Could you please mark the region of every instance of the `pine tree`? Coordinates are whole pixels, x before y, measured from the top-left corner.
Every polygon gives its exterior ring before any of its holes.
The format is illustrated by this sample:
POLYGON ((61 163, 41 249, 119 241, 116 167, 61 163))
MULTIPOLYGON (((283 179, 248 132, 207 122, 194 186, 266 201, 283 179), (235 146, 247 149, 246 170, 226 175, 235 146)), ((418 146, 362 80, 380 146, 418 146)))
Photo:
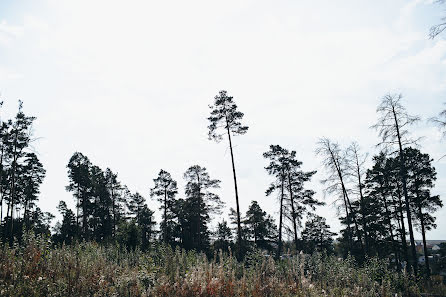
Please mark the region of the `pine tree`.
POLYGON ((231 228, 230 228, 225 220, 222 220, 224 221, 218 223, 217 228, 215 235, 216 239, 213 244, 214 248, 214 250, 218 250, 227 251, 231 245, 232 237, 232 233, 231 228))
POLYGON ((67 191, 72 192, 76 200, 76 221, 78 226, 80 226, 79 220, 80 218, 80 211, 82 216, 82 238, 89 240, 89 227, 88 223, 91 214, 92 192, 92 185, 90 171, 92 165, 89 159, 80 152, 75 152, 72 157, 71 157, 67 166, 68 170, 69 184, 66 188, 67 191))
POLYGON ((211 191, 213 189, 219 188, 220 181, 215 179, 211 179, 205 167, 194 165, 187 169, 183 176, 186 181, 185 193, 186 198, 182 206, 185 213, 184 223, 188 225, 184 228, 187 232, 187 237, 183 238, 185 239, 184 246, 188 249, 193 249, 201 251, 205 251, 209 249, 209 230, 207 224, 210 220, 210 214, 218 213, 223 204, 220 199, 219 196, 211 191))
POLYGON ((29 219, 30 214, 35 207, 38 199, 38 195, 40 192, 39 188, 45 176, 46 171, 36 155, 37 154, 31 153, 26 153, 24 157, 23 164, 19 169, 19 173, 17 183, 19 191, 18 195, 22 198, 20 202, 23 206, 24 210, 24 220, 25 228, 29 229, 31 227, 29 219))
POLYGON ((8 208, 10 212, 9 219, 9 233, 10 245, 13 241, 14 229, 14 213, 15 209, 19 203, 19 193, 21 189, 18 186, 19 172, 22 171, 21 165, 23 166, 22 161, 26 154, 26 150, 29 146, 32 139, 32 124, 36 118, 34 117, 25 115, 23 111, 23 103, 19 100, 19 109, 11 125, 9 133, 10 134, 8 144, 6 147, 6 153, 10 162, 9 169, 9 187, 8 208))
POLYGON ((250 238, 253 242, 255 246, 259 248, 264 249, 271 251, 272 249, 272 243, 276 242, 277 235, 276 226, 272 217, 262 210, 260 206, 257 201, 252 201, 246 214, 244 222, 250 238))
POLYGON ((281 256, 283 244, 282 239, 283 220, 284 214, 284 204, 286 196, 285 190, 287 177, 286 172, 286 159, 288 158, 289 152, 285 149, 278 145, 270 145, 270 150, 263 154, 264 158, 268 159, 271 162, 265 168, 269 175, 271 175, 274 177, 274 181, 270 185, 266 191, 266 195, 269 196, 274 192, 278 192, 279 206, 279 215, 278 238, 278 246, 277 253, 276 257, 279 258, 281 256))
POLYGON ((78 237, 79 233, 79 229, 76 223, 75 215, 73 211, 69 209, 64 201, 60 201, 57 210, 61 213, 62 217, 62 223, 57 223, 55 229, 55 233, 53 236, 54 241, 57 243, 71 244, 78 237))
POLYGON ((399 250, 398 243, 394 236, 395 227, 393 222, 394 216, 395 218, 393 209, 396 209, 395 200, 392 196, 394 191, 394 186, 391 182, 390 177, 392 171, 389 165, 389 160, 383 152, 373 158, 373 167, 367 171, 366 178, 366 196, 364 199, 364 221, 368 228, 368 236, 371 244, 369 244, 370 254, 377 253, 381 250, 386 251, 393 251, 395 255, 395 259, 398 260, 399 250), (380 248, 381 245, 385 245, 384 247, 380 248), (390 241, 390 245, 386 244, 390 241))
POLYGON ((178 192, 177 186, 177 182, 173 180, 171 176, 168 172, 161 169, 158 175, 158 177, 153 180, 155 185, 154 187, 150 189, 150 193, 151 197, 156 197, 158 202, 161 204, 160 209, 162 212, 162 220, 160 226, 162 239, 164 243, 168 244, 173 244, 175 240, 174 235, 174 229, 176 228, 174 220, 175 216, 174 208, 175 206, 175 196, 178 192))
POLYGON ((378 122, 373 127, 378 131, 381 141, 378 145, 390 150, 396 147, 398 152, 399 166, 399 174, 403 192, 403 196, 405 200, 406 215, 408 224, 412 255, 411 259, 411 265, 416 276, 417 273, 417 255, 416 253, 411 211, 410 206, 410 199, 407 187, 407 180, 406 157, 403 150, 406 146, 417 142, 417 139, 413 139, 409 137, 409 132, 408 127, 419 121, 419 117, 415 116, 409 115, 405 108, 401 103, 402 95, 390 95, 390 94, 383 97, 381 102, 377 109, 379 116, 378 122))
POLYGON ((443 206, 442 202, 439 195, 431 195, 430 190, 434 187, 434 183, 436 179, 436 173, 435 169, 432 165, 432 160, 428 154, 423 154, 417 149, 408 147, 404 149, 404 154, 406 158, 407 179, 408 183, 408 191, 411 198, 411 208, 414 219, 419 225, 423 241, 425 260, 425 271, 428 277, 430 274, 430 270, 428 253, 426 239, 426 231, 436 227, 435 222, 435 218, 432 214, 437 210, 443 206))
POLYGON ((304 251, 310 254, 315 251, 331 253, 333 252, 333 236, 337 234, 330 231, 330 226, 326 223, 326 219, 317 215, 311 214, 306 221, 305 228, 302 233, 302 239, 304 243, 304 251))
POLYGON ((238 193, 237 182, 231 135, 242 135, 246 133, 248 129, 248 126, 242 126, 241 121, 244 115, 242 112, 238 111, 237 106, 234 102, 232 96, 228 96, 226 91, 222 90, 214 99, 214 103, 211 107, 211 114, 208 120, 210 121, 209 130, 209 140, 221 141, 223 135, 227 133, 230 149, 232 166, 236 201, 237 221, 237 235, 239 246, 239 257, 240 255, 240 247, 242 240, 242 233, 238 193), (220 128, 225 132, 219 133, 220 128))

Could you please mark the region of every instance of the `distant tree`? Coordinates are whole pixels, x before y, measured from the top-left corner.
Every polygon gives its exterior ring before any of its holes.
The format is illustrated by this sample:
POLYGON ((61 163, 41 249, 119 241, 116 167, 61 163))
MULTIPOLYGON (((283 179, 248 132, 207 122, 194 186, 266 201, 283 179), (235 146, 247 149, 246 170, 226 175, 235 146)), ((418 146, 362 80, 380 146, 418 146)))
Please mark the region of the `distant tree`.
POLYGON ((22 165, 19 169, 19 173, 17 182, 19 191, 21 192, 17 193, 21 196, 21 203, 24 208, 24 220, 25 226, 28 230, 31 227, 29 219, 30 218, 30 214, 35 206, 35 203, 38 199, 38 195, 40 192, 39 188, 45 176, 46 172, 38 158, 35 153, 25 153, 24 160, 22 165))
POLYGON ((147 205, 144 205, 138 217, 137 223, 140 230, 141 236, 141 246, 142 250, 147 250, 149 246, 151 240, 154 234, 154 227, 156 223, 154 220, 153 216, 154 212, 147 207, 147 205))
POLYGON ((6 148, 7 157, 10 162, 9 169, 9 187, 8 208, 10 211, 9 220, 10 234, 9 232, 10 245, 13 241, 14 227, 14 212, 16 207, 19 203, 19 193, 21 189, 18 186, 19 172, 21 171, 22 161, 26 154, 26 150, 32 140, 32 125, 35 119, 35 117, 25 115, 23 111, 23 103, 19 100, 19 109, 14 119, 11 124, 9 132, 10 136, 6 148))
POLYGON ((105 172, 97 166, 93 165, 90 169, 90 177, 92 188, 92 197, 93 203, 91 206, 91 226, 93 230, 94 238, 98 241, 109 240, 113 234, 113 224, 112 201, 108 187, 108 181, 105 172))
POLYGON ((92 165, 89 159, 80 152, 75 152, 72 157, 71 157, 67 166, 68 170, 69 185, 66 188, 67 191, 72 192, 76 200, 76 221, 79 227, 80 225, 79 220, 80 216, 79 212, 81 211, 82 217, 82 236, 85 240, 89 238, 89 231, 88 220, 90 215, 92 202, 91 198, 92 186, 91 182, 90 169, 92 165))
POLYGON ((367 154, 363 155, 360 150, 359 144, 357 142, 353 142, 346 150, 346 159, 347 175, 349 175, 353 181, 354 186, 353 188, 359 198, 359 206, 358 211, 362 217, 361 222, 364 240, 365 246, 365 253, 369 253, 369 242, 365 211, 364 185, 365 173, 365 165, 367 158, 367 154))
POLYGON ((410 139, 408 127, 419 121, 419 117, 415 116, 409 115, 405 108, 401 103, 402 95, 390 95, 390 94, 383 97, 380 104, 377 109, 377 112, 379 116, 377 124, 372 127, 378 131, 381 141, 378 145, 387 150, 391 150, 397 148, 399 160, 399 174, 402 185, 403 193, 406 205, 406 215, 408 223, 412 254, 411 263, 415 274, 417 274, 417 258, 413 231, 411 210, 410 209, 410 199, 407 188, 407 180, 406 157, 403 150, 406 146, 417 142, 417 139, 410 139))
POLYGON ((207 224, 210 219, 210 214, 214 213, 218 213, 223 203, 221 201, 218 195, 210 191, 213 189, 219 188, 220 181, 215 179, 211 179, 205 167, 194 165, 187 169, 187 170, 184 174, 184 178, 186 181, 185 193, 186 197, 182 206, 185 213, 184 224, 183 230, 188 231, 183 243, 186 249, 208 250, 209 246, 209 232, 207 224))
POLYGON ((137 192, 131 195, 127 205, 129 212, 129 213, 132 218, 136 218, 137 221, 138 219, 138 218, 141 214, 145 204, 145 198, 137 192))
POLYGON ((246 226, 246 230, 248 230, 250 239, 253 240, 255 246, 259 248, 264 249, 271 251, 272 249, 272 243, 276 241, 277 235, 276 226, 272 217, 262 210, 260 206, 257 201, 252 201, 246 214, 246 219, 243 221, 246 226))
POLYGON ((114 237, 116 234, 116 229, 119 222, 124 216, 124 208, 125 202, 122 195, 122 187, 120 183, 117 178, 117 174, 113 173, 111 169, 107 168, 105 173, 106 185, 110 198, 111 202, 112 224, 112 236, 114 237))
POLYGON ((286 174, 286 159, 288 158, 289 152, 285 149, 278 145, 270 145, 270 149, 262 155, 271 162, 265 168, 269 175, 274 176, 274 181, 270 185, 266 191, 266 195, 269 196, 275 192, 279 192, 278 196, 279 200, 279 215, 278 238, 278 248, 276 257, 279 258, 282 252, 283 243, 282 240, 283 218, 284 216, 284 204, 286 196, 285 188, 287 175, 286 174))
MULTIPOLYGON (((379 252, 379 246, 389 240, 391 244, 390 249, 386 246, 381 249, 386 250, 393 250, 397 260, 399 253, 399 248, 394 236, 394 231, 395 227, 392 221, 394 217, 394 213, 393 209, 397 210, 397 222, 399 218, 398 213, 399 208, 393 196, 395 191, 394 188, 395 184, 392 183, 391 176, 394 172, 390 161, 382 151, 379 155, 373 158, 373 167, 367 171, 365 183, 366 193, 364 199, 364 222, 368 227, 369 246, 371 254, 379 252)), ((407 263, 407 247, 405 235, 401 239, 403 246, 403 251, 407 263)), ((404 224, 404 219, 402 223, 404 224)))
POLYGON ((298 236, 298 226, 300 227, 304 215, 310 211, 316 211, 314 207, 325 204, 316 200, 314 197, 315 192, 304 188, 304 183, 310 181, 312 176, 316 173, 316 171, 304 172, 300 169, 302 162, 295 159, 296 152, 292 151, 289 156, 285 161, 287 180, 287 184, 289 196, 290 212, 293 228, 294 240, 296 251, 300 251, 298 236))
MULTIPOLYGON (((0 227, 3 222, 3 205, 5 194, 8 189, 8 180, 9 170, 8 165, 9 163, 7 151, 8 144, 10 140, 10 135, 9 131, 12 124, 11 120, 4 121, 0 116, 0 227)), ((0 103, 0 109, 4 105, 2 100, 0 103)))
POLYGON ((305 252, 310 254, 317 250, 320 252, 325 251, 330 254, 333 250, 333 236, 337 234, 330 231, 330 226, 326 223, 326 219, 317 215, 311 214, 306 222, 304 231, 302 233, 302 239, 304 243, 305 252))
POLYGON ((218 223, 216 232, 215 233, 216 240, 214 242, 214 250, 217 250, 228 251, 229 247, 231 246, 232 236, 231 228, 230 228, 225 220, 222 220, 224 221, 218 223))
POLYGON ((209 130, 209 139, 219 142, 224 134, 227 134, 230 148, 234 182, 236 200, 237 222, 238 229, 237 230, 237 238, 240 246, 242 239, 242 231, 240 213, 237 183, 231 135, 241 135, 246 133, 249 127, 241 125, 241 121, 244 115, 242 112, 238 111, 237 106, 234 102, 232 96, 228 96, 226 91, 222 90, 214 99, 214 104, 210 106, 211 110, 211 114, 208 120, 210 121, 209 130), (220 128, 224 130, 224 132, 219 132, 220 128))
POLYGON ((413 209, 414 219, 418 222, 422 236, 425 258, 426 275, 430 276, 430 271, 428 253, 426 239, 426 231, 436 228, 435 221, 434 212, 443 206, 442 202, 439 195, 431 195, 430 191, 434 186, 434 182, 436 179, 436 173, 435 169, 432 165, 432 160, 428 154, 423 154, 417 149, 409 147, 404 149, 404 153, 406 157, 407 164, 406 166, 407 170, 408 190, 412 198, 411 201, 411 208, 413 209))
POLYGON ((151 197, 156 197, 158 202, 161 204, 160 209, 162 212, 162 220, 160 225, 162 240, 163 238, 164 243, 168 243, 173 244, 175 240, 174 236, 175 222, 174 223, 175 214, 174 210, 175 204, 175 195, 178 193, 177 182, 173 180, 171 176, 168 172, 161 169, 158 175, 158 177, 153 180, 155 185, 154 187, 150 189, 150 193, 151 197))
POLYGON ((69 209, 64 201, 60 201, 57 210, 61 213, 62 217, 62 223, 57 223, 55 227, 55 233, 53 236, 55 243, 61 243, 70 244, 78 237, 78 233, 79 229, 76 223, 75 215, 73 211, 69 209))
MULTIPOLYGON (((445 138, 446 136, 446 109, 443 109, 438 115, 438 116, 430 118, 429 121, 434 123, 439 129, 442 133, 443 138, 445 138)), ((446 155, 443 155, 440 159, 446 156, 446 155)))
POLYGON ((124 220, 119 223, 117 230, 116 239, 119 244, 124 246, 128 250, 134 250, 141 245, 141 241, 140 230, 135 220, 124 220))
MULTIPOLYGON (((431 27, 430 30, 429 36, 432 40, 433 39, 440 34, 446 29, 446 17, 441 18, 441 22, 431 27)), ((444 4, 446 1, 444 0, 437 0, 433 2, 435 2, 439 4, 444 4)))
POLYGON ((353 242, 353 233, 351 229, 351 223, 354 224, 361 251, 364 251, 361 234, 349 194, 349 189, 347 188, 348 172, 345 153, 343 153, 338 143, 333 142, 327 138, 323 138, 318 141, 318 146, 315 153, 323 158, 322 162, 327 172, 327 177, 322 182, 325 186, 324 191, 329 194, 336 194, 341 198, 342 204, 345 214, 347 229, 347 238, 350 252, 353 253, 354 249, 353 242))

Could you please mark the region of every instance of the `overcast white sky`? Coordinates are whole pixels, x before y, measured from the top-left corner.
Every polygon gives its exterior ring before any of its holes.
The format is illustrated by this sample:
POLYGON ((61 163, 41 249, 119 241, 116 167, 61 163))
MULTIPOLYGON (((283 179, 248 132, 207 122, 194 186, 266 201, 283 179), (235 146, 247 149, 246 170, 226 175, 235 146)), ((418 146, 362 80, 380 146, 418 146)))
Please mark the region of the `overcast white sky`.
MULTIPOLYGON (((424 121, 414 128, 414 134, 423 136, 422 149, 437 160, 446 152, 446 146, 438 130, 424 120, 440 112, 446 99, 446 34, 430 41, 428 31, 446 12, 443 7, 430 1, 375 0, 371 1, 253 1, 111 1, 81 0, 71 1, 49 0, 36 1, 0 0, 0 92, 5 104, 2 112, 12 116, 16 111, 18 99, 24 100, 25 113, 37 116, 34 136, 42 138, 34 145, 48 173, 41 189, 40 208, 55 213, 59 199, 74 207, 72 195, 64 190, 68 183, 66 165, 73 152, 79 151, 87 155, 94 164, 118 172, 120 181, 147 197, 153 180, 161 168, 170 172, 179 182, 182 196, 183 173, 189 166, 197 164, 207 167, 212 177, 222 180, 221 196, 227 208, 235 206, 230 158, 226 141, 219 144, 207 141, 208 107, 219 90, 226 89, 245 114, 245 123, 251 127, 246 135, 235 138, 235 152, 242 211, 246 211, 251 200, 257 200, 266 211, 277 216, 277 200, 263 195, 271 179, 264 170, 266 163, 262 156, 270 144, 278 144, 296 150, 305 170, 319 170, 310 186, 317 190, 317 198, 324 199, 320 183, 324 173, 314 152, 316 140, 324 135, 345 144, 355 140, 368 152, 376 154, 377 133, 369 128, 376 120, 375 110, 383 94, 401 92, 409 112, 420 115, 424 121)), ((434 163, 439 174, 434 192, 446 197, 446 158, 434 163)), ((333 230, 340 230, 335 210, 330 204, 334 197, 325 197, 328 206, 319 208, 317 213, 326 217, 333 230)), ((446 208, 437 213, 439 229, 429 232, 428 239, 446 239, 446 208)), ((148 199, 149 208, 157 209, 158 205, 148 199)))

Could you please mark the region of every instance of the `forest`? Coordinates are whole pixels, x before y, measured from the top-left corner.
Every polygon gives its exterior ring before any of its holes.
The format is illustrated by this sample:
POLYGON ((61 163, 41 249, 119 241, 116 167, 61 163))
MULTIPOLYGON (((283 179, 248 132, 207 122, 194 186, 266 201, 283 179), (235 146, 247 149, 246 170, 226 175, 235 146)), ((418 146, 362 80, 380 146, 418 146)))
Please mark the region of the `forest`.
MULTIPOLYGON (((336 201, 342 228, 338 234, 332 233, 325 217, 317 216, 317 207, 326 203, 315 198, 315 191, 307 186, 316 171, 303 171, 295 150, 272 144, 262 155, 268 164, 264 169, 271 182, 264 195, 277 201, 278 222, 261 208, 257 201, 251 201, 245 215, 240 211, 237 179, 233 150, 233 137, 249 131, 233 98, 225 91, 219 91, 210 106, 208 136, 211 141, 224 141, 229 145, 235 198, 228 217, 217 223, 211 219, 222 212, 223 204, 217 192, 221 182, 200 165, 192 165, 184 171, 185 189, 178 189, 176 177, 161 168, 150 185, 150 198, 128 188, 112 169, 96 167, 82 152, 74 152, 66 165, 69 183, 66 187, 75 200, 75 209, 70 209, 64 200, 57 205, 62 220, 53 224, 54 215, 38 208, 39 188, 47 173, 33 148, 35 117, 25 114, 22 101, 14 119, 1 119, 0 192, 1 196, 0 229, 1 243, 0 296, 82 296, 86 295, 221 296, 255 295, 262 296, 342 296, 380 296, 390 294, 415 295, 426 290, 445 295, 445 287, 438 275, 446 268, 446 244, 441 244, 440 256, 433 258, 428 249, 426 232, 437 227, 435 213, 443 204, 440 196, 432 194, 437 176, 432 157, 423 152, 416 138, 412 137, 411 128, 420 118, 407 112, 401 93, 384 95, 377 109, 377 121, 373 127, 379 136, 380 153, 371 158, 372 167, 366 168, 367 155, 356 141, 344 148, 335 140, 325 137, 319 139, 315 153, 321 160, 320 171, 324 171, 323 190, 336 201), (414 230, 419 231, 422 237, 422 255, 416 249, 414 230), (162 220, 155 223, 154 211, 160 211, 162 220), (152 207, 154 199, 159 202, 159 210, 152 207), (118 283, 122 276, 127 277, 127 284, 118 283), (353 274, 358 278, 342 281, 353 274), (290 235, 291 241, 284 240, 285 234, 290 235), (418 262, 421 255, 425 262, 418 262)), ((446 110, 428 120, 446 134, 446 110)))
MULTIPOLYGON (((0 128, 0 297, 39 296, 137 296, 190 297, 239 296, 360 297, 446 296, 446 238, 433 238, 446 227, 442 226, 444 166, 446 152, 431 150, 434 129, 446 142, 446 106, 431 108, 435 102, 444 102, 446 53, 444 9, 446 0, 416 1, 346 1, 341 4, 328 1, 312 5, 304 1, 284 1, 274 5, 266 1, 185 2, 129 1, 51 1, 19 3, 4 0, 0 5, 0 88, 0 128), (125 179, 119 161, 141 153, 148 147, 135 142, 144 137, 150 146, 178 146, 168 152, 177 154, 173 167, 165 155, 153 173, 142 172, 149 161, 138 159, 138 175, 148 174, 143 191, 135 191, 134 177, 125 179), (51 153, 64 150, 64 186, 51 182, 52 189, 60 187, 69 198, 46 194, 45 187, 54 169, 35 143, 51 131, 61 137, 51 143, 51 153), (185 133, 177 126, 196 119, 206 121, 204 140, 228 149, 224 159, 208 163, 196 137, 172 135, 185 133), (106 167, 89 151, 60 143, 104 142, 108 136, 139 150, 119 151, 106 167), (369 128, 377 138, 373 146, 357 133, 369 119, 364 111, 369 110, 374 116, 369 128), (263 187, 242 176, 247 169, 268 179, 263 187), (170 120, 177 130, 161 130, 154 137, 149 131, 170 120), (180 153, 182 146, 193 147, 196 159, 180 153), (315 149, 310 156, 302 154, 297 142, 315 149), (236 142, 257 132, 256 144, 236 142), (104 133, 81 133, 97 123, 104 133), (57 211, 44 211, 48 201, 57 201, 57 211), (230 170, 230 180, 212 167, 223 168, 230 170), (246 154, 256 154, 265 165, 250 160, 246 154), (331 207, 337 216, 323 216, 325 207, 331 207), (41 119, 46 121, 46 129, 34 129, 41 119), (428 34, 425 22, 435 19, 428 34), (261 188, 262 196, 251 192, 254 187, 261 188), (8 110, 18 97, 18 109, 8 110), (310 127, 316 121, 327 130, 310 127), (421 122, 432 130, 416 129, 421 122), (275 207, 273 211, 265 207, 264 200, 275 207), (258 114, 254 121, 248 122, 250 114, 258 114), (311 156, 319 161, 314 167, 311 156), (178 159, 187 159, 187 167, 178 159), (358 130, 345 129, 349 124, 358 130)), ((186 132, 200 136, 196 126, 186 132)), ((147 153, 151 159, 159 159, 159 154, 147 153)))

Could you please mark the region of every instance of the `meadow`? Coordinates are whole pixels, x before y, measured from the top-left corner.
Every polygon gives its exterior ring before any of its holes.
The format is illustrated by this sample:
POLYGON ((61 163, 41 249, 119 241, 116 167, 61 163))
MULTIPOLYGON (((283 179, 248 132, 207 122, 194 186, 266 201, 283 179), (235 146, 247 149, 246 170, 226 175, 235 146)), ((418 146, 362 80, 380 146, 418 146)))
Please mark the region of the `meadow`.
POLYGON ((446 296, 446 287, 440 282, 420 280, 416 281, 410 274, 398 273, 388 268, 388 263, 382 259, 370 258, 362 265, 357 265, 352 257, 341 259, 316 253, 312 255, 302 254, 276 261, 256 250, 248 254, 243 262, 238 262, 231 252, 217 252, 211 257, 191 251, 186 251, 159 245, 146 252, 138 250, 129 251, 114 245, 105 246, 92 242, 77 243, 69 246, 53 247, 47 238, 28 234, 25 238, 24 244, 10 246, 3 243, 0 248, 0 296, 203 296, 394 296, 446 296))

